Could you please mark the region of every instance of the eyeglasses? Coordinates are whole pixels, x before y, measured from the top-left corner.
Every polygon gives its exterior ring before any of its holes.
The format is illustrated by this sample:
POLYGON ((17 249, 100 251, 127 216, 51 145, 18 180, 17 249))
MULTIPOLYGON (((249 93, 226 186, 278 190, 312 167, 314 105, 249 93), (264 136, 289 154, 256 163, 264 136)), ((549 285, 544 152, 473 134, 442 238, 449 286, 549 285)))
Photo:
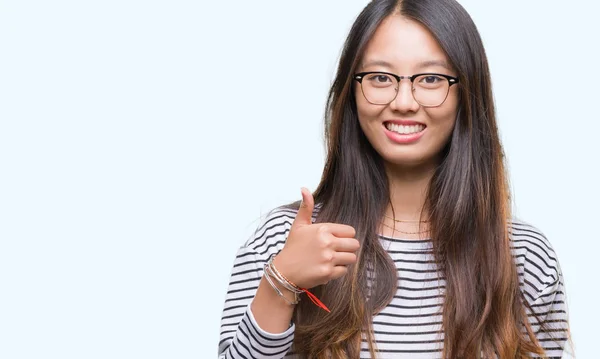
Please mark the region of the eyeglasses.
POLYGON ((412 94, 415 101, 424 107, 437 107, 444 103, 449 93, 450 86, 458 83, 459 79, 455 77, 447 75, 435 73, 422 73, 409 76, 399 76, 391 73, 383 72, 362 72, 354 75, 354 80, 358 81, 361 85, 362 92, 365 98, 369 103, 377 105, 386 105, 394 101, 398 93, 401 79, 410 79, 412 86, 412 94))

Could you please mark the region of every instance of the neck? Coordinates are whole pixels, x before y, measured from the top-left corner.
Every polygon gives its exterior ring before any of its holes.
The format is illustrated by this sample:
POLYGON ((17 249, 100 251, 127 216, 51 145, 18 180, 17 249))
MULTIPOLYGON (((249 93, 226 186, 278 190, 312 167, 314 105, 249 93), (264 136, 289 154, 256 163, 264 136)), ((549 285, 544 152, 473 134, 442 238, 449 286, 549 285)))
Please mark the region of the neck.
POLYGON ((429 218, 427 210, 424 206, 427 192, 430 182, 435 172, 436 167, 432 165, 408 168, 386 163, 385 165, 390 187, 390 197, 391 205, 388 204, 385 214, 391 217, 402 220, 425 220, 429 218))

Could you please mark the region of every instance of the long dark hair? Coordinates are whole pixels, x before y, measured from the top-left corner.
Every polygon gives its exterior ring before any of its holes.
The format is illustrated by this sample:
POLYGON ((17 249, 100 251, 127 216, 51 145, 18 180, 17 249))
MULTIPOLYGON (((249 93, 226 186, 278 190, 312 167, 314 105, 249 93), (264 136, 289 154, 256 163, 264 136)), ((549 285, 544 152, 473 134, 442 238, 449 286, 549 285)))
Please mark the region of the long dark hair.
MULTIPOLYGON (((313 289, 315 293, 333 308, 329 315, 307 301, 301 301, 293 315, 296 326, 294 350, 310 358, 356 358, 360 356, 361 332, 367 335, 371 356, 375 357, 376 349, 373 342, 372 317, 390 303, 397 288, 397 274, 395 264, 380 244, 377 231, 390 198, 388 180, 382 159, 367 140, 359 125, 352 80, 367 43, 379 25, 386 17, 398 14, 418 22, 426 27, 436 39, 456 70, 460 80, 458 116, 451 137, 441 155, 442 160, 430 182, 425 205, 430 215, 434 254, 447 283, 443 311, 444 345, 443 357, 478 357, 479 353, 490 357, 496 354, 501 358, 525 357, 530 353, 544 354, 528 321, 509 242, 508 222, 511 218, 508 182, 497 127, 488 64, 482 42, 476 27, 467 12, 454 0, 377 0, 369 3, 355 21, 346 40, 335 79, 330 89, 325 118, 325 135, 327 143, 327 157, 321 181, 314 194, 315 202, 320 204, 316 222, 333 222, 352 225, 361 244, 357 262, 344 277, 313 289), (367 293, 367 271, 376 277, 367 293)), ((288 206, 298 208, 297 202, 288 206)))

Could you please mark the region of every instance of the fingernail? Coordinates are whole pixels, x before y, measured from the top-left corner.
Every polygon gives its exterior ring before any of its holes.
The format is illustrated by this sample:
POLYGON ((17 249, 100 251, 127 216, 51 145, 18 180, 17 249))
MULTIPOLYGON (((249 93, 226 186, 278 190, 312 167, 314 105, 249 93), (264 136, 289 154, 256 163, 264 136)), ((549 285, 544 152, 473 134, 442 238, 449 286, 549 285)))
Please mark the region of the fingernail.
POLYGON ((303 200, 304 196, 303 195, 303 190, 301 187, 301 199, 300 206, 301 208, 305 208, 306 206, 303 200))

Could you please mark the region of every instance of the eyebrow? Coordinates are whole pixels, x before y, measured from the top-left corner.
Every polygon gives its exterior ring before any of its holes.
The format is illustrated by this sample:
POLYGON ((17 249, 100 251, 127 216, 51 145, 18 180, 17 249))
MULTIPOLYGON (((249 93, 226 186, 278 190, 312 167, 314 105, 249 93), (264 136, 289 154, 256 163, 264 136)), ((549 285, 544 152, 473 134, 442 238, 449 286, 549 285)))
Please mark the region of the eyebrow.
MULTIPOLYGON (((446 68, 448 70, 452 71, 452 67, 444 60, 428 60, 430 61, 425 61, 418 63, 416 67, 419 69, 428 67, 439 66, 446 68)), ((362 65, 363 68, 371 66, 380 66, 388 68, 393 68, 392 64, 388 62, 381 60, 372 60, 374 61, 369 61, 362 65)))
POLYGON ((418 64, 417 67, 420 68, 438 66, 446 68, 448 70, 452 70, 452 68, 446 61, 442 60, 432 60, 428 61, 425 61, 418 64))

